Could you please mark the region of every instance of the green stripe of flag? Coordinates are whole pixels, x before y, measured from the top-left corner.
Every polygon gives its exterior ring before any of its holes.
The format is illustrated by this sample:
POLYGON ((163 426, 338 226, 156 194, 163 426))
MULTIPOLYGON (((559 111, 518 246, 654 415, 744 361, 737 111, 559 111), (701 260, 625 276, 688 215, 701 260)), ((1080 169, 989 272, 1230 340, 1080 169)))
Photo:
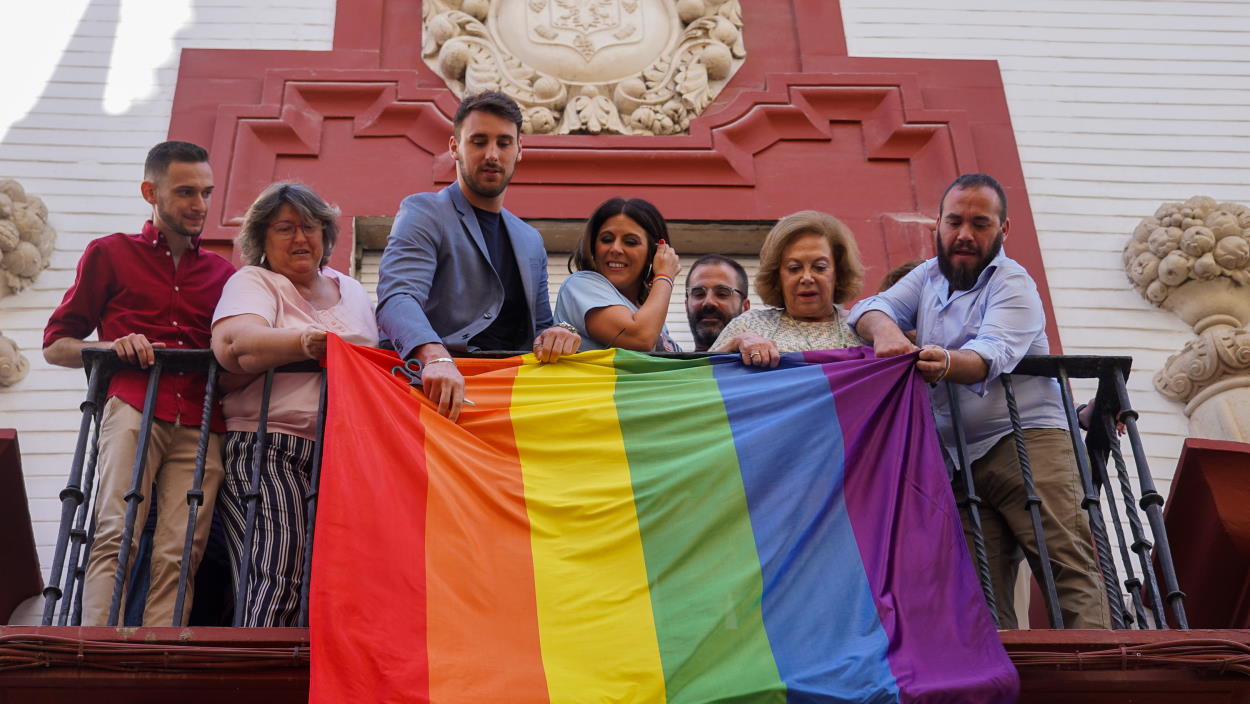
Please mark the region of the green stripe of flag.
POLYGON ((615 399, 632 480, 669 703, 722 702, 784 702, 786 690, 773 658, 761 614, 762 586, 760 566, 727 413, 707 360, 658 360, 622 350, 614 359, 618 374, 615 399), (691 467, 716 468, 707 472, 690 472, 691 467))

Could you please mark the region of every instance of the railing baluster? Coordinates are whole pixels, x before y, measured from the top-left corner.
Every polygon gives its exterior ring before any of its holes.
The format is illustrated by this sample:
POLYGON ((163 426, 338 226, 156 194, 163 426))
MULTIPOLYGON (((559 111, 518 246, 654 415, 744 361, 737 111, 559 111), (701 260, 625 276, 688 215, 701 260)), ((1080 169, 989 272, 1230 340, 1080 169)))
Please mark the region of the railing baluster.
POLYGON ((317 505, 324 438, 327 401, 327 372, 323 371, 320 378, 321 382, 312 465, 310 474, 309 489, 305 497, 306 513, 305 537, 299 617, 298 626, 308 627, 309 594, 311 578, 311 567, 317 505))
POLYGON ((965 501, 973 528, 974 558, 981 587, 988 607, 997 628, 1001 627, 989 568, 980 512, 982 501, 976 491, 970 463, 967 458, 966 439, 963 432, 961 413, 954 388, 949 382, 945 382, 951 413, 956 445, 957 460, 960 477, 964 484, 965 501))
POLYGON ((1096 417, 1108 442, 1108 447, 1117 471, 1117 478, 1125 508, 1125 518, 1130 524, 1130 535, 1133 541, 1131 548, 1124 534, 1114 490, 1106 463, 1107 452, 1101 452, 1102 472, 1105 483, 1105 490, 1120 545, 1121 559, 1126 571, 1126 578, 1123 583, 1132 601, 1136 624, 1139 629, 1149 628, 1145 607, 1145 598, 1143 594, 1142 581, 1138 579, 1133 567, 1130 552, 1137 550, 1136 546, 1140 539, 1141 525, 1136 513, 1130 486, 1128 484, 1124 462, 1115 435, 1115 423, 1110 414, 1100 412, 1096 417))
MULTIPOLYGON (((1150 555, 1153 545, 1146 536, 1137 511, 1137 503, 1132 491, 1131 483, 1118 438, 1112 436, 1110 450, 1116 466, 1121 493, 1134 542, 1130 548, 1136 555, 1143 574, 1143 600, 1148 600, 1155 629, 1165 628, 1165 616, 1157 580, 1150 555)), ((1113 419, 1108 418, 1107 424, 1115 423, 1113 419)), ((1142 627, 1147 628, 1143 621, 1142 627)))
MULTIPOLYGON (((78 585, 74 598, 70 624, 76 626, 81 625, 82 615, 82 606, 84 598, 87 560, 84 559, 78 570, 76 577, 78 585)), ((89 556, 94 540, 96 529, 95 515, 91 515, 90 526, 84 546, 84 556, 89 556)))
POLYGON ((173 615, 173 626, 182 626, 187 584, 192 562, 192 553, 199 508, 204 504, 204 494, 202 487, 211 427, 213 401, 215 397, 218 373, 218 365, 215 358, 209 359, 200 430, 197 447, 192 487, 187 493, 187 500, 189 505, 188 518, 173 615))
POLYGON ((1042 500, 1036 494, 1028 452, 1025 443, 1012 381, 1010 374, 1002 374, 1000 378, 1004 387, 1006 401, 1023 482, 1026 493, 1025 509, 1029 512, 1040 564, 1043 594, 1052 628, 1063 629, 1064 625, 1041 518, 1040 507, 1042 500))
POLYGON ((1113 628, 1122 630, 1126 627, 1123 608, 1123 601, 1119 591, 1117 574, 1109 543, 1100 500, 1095 487, 1085 446, 1080 440, 1080 432, 1066 367, 1061 360, 1058 367, 1058 383, 1062 402, 1066 414, 1069 432, 1084 494, 1081 506, 1086 510, 1095 547, 1113 628))
POLYGON ((242 627, 247 609, 248 585, 250 573, 254 535, 260 492, 261 472, 268 449, 267 419, 275 371, 271 368, 265 374, 259 418, 248 490, 244 496, 246 507, 243 548, 241 554, 232 626, 242 627))
POLYGON ((1179 587, 1162 513, 1163 499, 1156 489, 1148 465, 1136 423, 1138 415, 1132 408, 1122 372, 1118 367, 1114 372, 1120 411, 1117 419, 1127 428, 1142 495, 1139 505, 1146 513, 1155 541, 1155 550, 1158 557, 1167 591, 1165 599, 1179 629, 1189 629, 1183 602, 1185 595, 1179 587))
POLYGON ((73 527, 70 533, 70 548, 69 559, 66 565, 61 608, 57 620, 59 625, 68 625, 73 604, 81 600, 81 594, 85 572, 85 559, 89 553, 91 536, 86 529, 94 505, 93 496, 95 473, 97 468, 101 425, 101 406, 97 403, 93 416, 91 439, 88 458, 82 481, 84 499, 77 509, 73 527))
POLYGON ((71 527, 75 515, 85 499, 81 485, 84 460, 89 433, 98 401, 102 379, 100 358, 92 358, 89 363, 87 399, 80 405, 82 416, 67 486, 59 494, 62 505, 60 526, 48 583, 43 592, 44 602, 41 625, 51 625, 56 605, 63 595, 63 590, 59 585, 70 538, 71 527))
POLYGON ((161 358, 157 356, 150 370, 147 388, 141 418, 130 489, 124 497, 127 504, 122 535, 109 610, 107 625, 118 626, 121 600, 129 567, 132 540, 134 535, 138 506, 145 498, 140 489, 149 489, 142 485, 155 409, 157 392, 162 366, 161 358))

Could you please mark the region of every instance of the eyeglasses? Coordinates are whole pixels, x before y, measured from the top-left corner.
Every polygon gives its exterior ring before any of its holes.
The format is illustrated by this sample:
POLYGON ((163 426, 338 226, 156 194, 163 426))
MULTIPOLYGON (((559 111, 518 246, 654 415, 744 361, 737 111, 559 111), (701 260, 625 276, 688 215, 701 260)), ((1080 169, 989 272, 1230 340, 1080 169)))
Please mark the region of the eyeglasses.
MULTIPOLYGON (((735 294, 741 295, 745 299, 748 295, 739 289, 723 285, 719 285, 710 289, 712 296, 716 299, 722 301, 728 301, 735 294)), ((709 295, 709 289, 701 286, 696 286, 688 289, 687 292, 688 297, 697 301, 705 299, 709 295)))
POLYGON ((321 233, 324 228, 323 224, 320 222, 297 224, 286 221, 281 221, 270 224, 269 229, 274 235, 282 237, 293 237, 297 230, 302 230, 305 235, 308 236, 321 233))

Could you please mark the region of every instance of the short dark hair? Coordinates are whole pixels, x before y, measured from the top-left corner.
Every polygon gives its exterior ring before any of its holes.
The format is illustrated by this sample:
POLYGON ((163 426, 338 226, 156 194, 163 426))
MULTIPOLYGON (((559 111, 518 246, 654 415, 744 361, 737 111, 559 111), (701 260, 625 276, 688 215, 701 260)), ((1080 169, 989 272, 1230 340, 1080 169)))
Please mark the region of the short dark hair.
POLYGON ((171 162, 198 163, 206 162, 210 159, 208 153, 204 148, 192 143, 183 141, 166 141, 156 145, 150 149, 145 160, 144 175, 145 180, 155 182, 165 174, 171 162))
POLYGON ((323 229, 323 256, 318 265, 324 267, 328 262, 337 239, 339 209, 328 203, 309 187, 300 183, 284 181, 276 182, 265 188, 249 208, 235 241, 244 264, 268 267, 262 263, 268 226, 284 203, 291 205, 305 223, 319 222, 323 229))
POLYGON ((459 139, 461 125, 471 112, 480 111, 489 113, 510 121, 516 125, 518 136, 522 131, 523 117, 520 108, 513 98, 500 91, 487 91, 476 94, 465 96, 460 103, 453 120, 453 134, 459 139))
POLYGON ((570 256, 568 265, 569 271, 595 271, 594 243, 600 229, 607 220, 616 215, 626 215, 639 224, 648 235, 648 249, 641 275, 642 285, 640 299, 645 300, 649 285, 652 263, 660 240, 671 241, 665 220, 656 207, 648 201, 638 198, 628 199, 617 197, 606 201, 596 208, 587 222, 574 251, 570 256))
POLYGON ((970 188, 987 187, 992 189, 997 195, 1000 202, 1000 223, 1006 221, 1008 211, 1007 198, 1001 184, 993 177, 987 174, 979 173, 968 173, 958 177, 946 188, 939 203, 939 219, 941 219, 945 199, 951 190, 965 190, 970 188))
POLYGON ((714 253, 701 256, 691 265, 688 271, 686 280, 688 290, 690 278, 699 267, 711 264, 723 264, 729 266, 735 273, 739 289, 744 297, 748 294, 748 276, 742 265, 732 258, 714 253))

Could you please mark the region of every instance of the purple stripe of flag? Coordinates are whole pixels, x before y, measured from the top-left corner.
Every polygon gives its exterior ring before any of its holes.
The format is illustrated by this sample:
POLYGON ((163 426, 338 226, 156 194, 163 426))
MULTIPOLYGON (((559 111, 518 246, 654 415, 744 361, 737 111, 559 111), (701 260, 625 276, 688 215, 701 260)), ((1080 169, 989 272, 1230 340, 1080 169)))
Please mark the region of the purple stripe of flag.
POLYGON ((871 347, 804 353, 805 361, 822 364, 834 396, 844 438, 846 503, 882 626, 889 640, 888 658, 900 690, 901 702, 968 702, 983 703, 1016 701, 1019 678, 999 639, 968 555, 931 412, 927 387, 914 368, 915 355, 874 360, 871 347))

